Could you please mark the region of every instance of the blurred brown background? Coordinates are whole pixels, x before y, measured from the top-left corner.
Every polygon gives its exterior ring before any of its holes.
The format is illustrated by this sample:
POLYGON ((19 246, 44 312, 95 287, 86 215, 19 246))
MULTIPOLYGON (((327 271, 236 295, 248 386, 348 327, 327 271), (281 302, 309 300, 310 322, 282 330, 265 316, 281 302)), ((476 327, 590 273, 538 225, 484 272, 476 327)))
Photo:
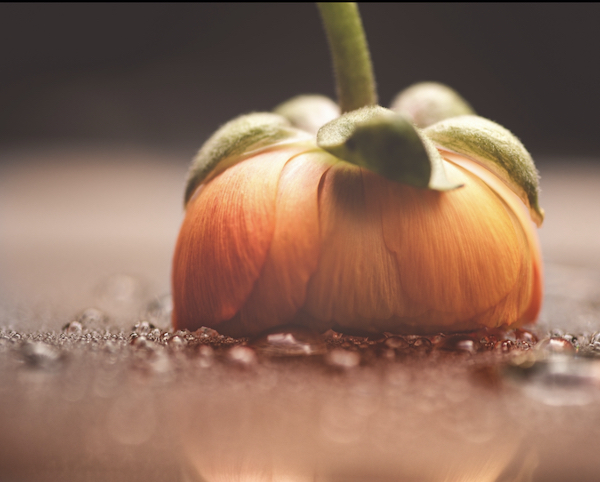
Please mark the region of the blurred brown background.
MULTIPOLYGON (((329 57, 316 8, 311 4, 218 4, 0 4, 0 146, 77 142, 127 143, 173 147, 193 152, 218 125, 243 112, 268 109, 299 92, 334 94, 329 57)), ((374 61, 382 105, 388 105, 395 93, 417 80, 436 80, 449 84, 465 96, 480 114, 507 126, 523 140, 536 157, 598 154, 596 131, 600 100, 596 92, 600 71, 595 55, 598 45, 597 26, 600 10, 599 4, 368 4, 360 5, 374 61)))

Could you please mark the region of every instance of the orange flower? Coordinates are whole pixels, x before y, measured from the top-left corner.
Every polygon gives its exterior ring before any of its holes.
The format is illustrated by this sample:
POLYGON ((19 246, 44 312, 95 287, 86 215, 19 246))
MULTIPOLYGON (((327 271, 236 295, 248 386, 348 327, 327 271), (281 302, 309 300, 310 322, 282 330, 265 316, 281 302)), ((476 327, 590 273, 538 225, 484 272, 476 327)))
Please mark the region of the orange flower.
MULTIPOLYGON (((175 328, 194 330, 204 325, 233 336, 248 336, 281 324, 296 323, 322 331, 332 328, 355 333, 395 332, 400 333, 428 333, 472 330, 484 327, 514 327, 536 320, 542 299, 541 258, 532 218, 541 221, 536 195, 502 158, 489 160, 476 133, 497 125, 472 115, 442 121, 417 133, 430 157, 441 155, 437 166, 457 189, 416 187, 420 181, 400 183, 330 153, 339 153, 322 138, 327 126, 319 131, 318 141, 274 114, 255 114, 237 119, 219 130, 201 151, 191 171, 185 216, 174 255, 172 284, 175 328), (459 136, 447 134, 466 121, 476 147, 459 136), (431 139, 438 147, 432 154, 431 139)), ((490 140, 497 152, 504 152, 492 133, 490 140)), ((351 125, 366 126, 362 118, 351 125)), ((349 140, 345 148, 355 148, 349 140)))

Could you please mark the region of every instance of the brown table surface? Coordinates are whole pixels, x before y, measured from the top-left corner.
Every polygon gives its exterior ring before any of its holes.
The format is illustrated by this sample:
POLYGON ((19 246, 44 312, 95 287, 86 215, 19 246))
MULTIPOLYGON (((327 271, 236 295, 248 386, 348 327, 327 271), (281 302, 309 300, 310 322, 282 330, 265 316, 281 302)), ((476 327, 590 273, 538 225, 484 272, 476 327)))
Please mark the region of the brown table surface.
MULTIPOLYGON (((135 354, 122 352, 130 339, 119 339, 116 359, 110 358, 105 346, 84 338, 70 339, 67 359, 54 360, 55 353, 23 354, 24 339, 40 340, 53 331, 55 346, 63 326, 91 306, 109 315, 111 330, 129 335, 145 304, 168 293, 171 254, 182 216, 182 194, 188 153, 146 150, 133 147, 93 147, 23 149, 0 152, 0 435, 0 480, 93 480, 332 480, 593 480, 600 469, 600 368, 594 358, 571 358, 552 367, 540 363, 542 378, 526 383, 497 370, 507 362, 482 354, 450 358, 398 359, 391 363, 323 368, 323 363, 258 361, 226 355, 224 361, 183 360, 176 350, 162 345, 152 348, 151 369, 139 369, 135 354), (491 366, 491 385, 474 381, 491 366), (48 366, 34 366, 38 361, 47 355, 48 366)), ((571 334, 588 343, 600 327, 600 163, 560 159, 541 161, 542 204, 548 217, 539 233, 545 258, 547 299, 536 332, 538 336, 571 334)))

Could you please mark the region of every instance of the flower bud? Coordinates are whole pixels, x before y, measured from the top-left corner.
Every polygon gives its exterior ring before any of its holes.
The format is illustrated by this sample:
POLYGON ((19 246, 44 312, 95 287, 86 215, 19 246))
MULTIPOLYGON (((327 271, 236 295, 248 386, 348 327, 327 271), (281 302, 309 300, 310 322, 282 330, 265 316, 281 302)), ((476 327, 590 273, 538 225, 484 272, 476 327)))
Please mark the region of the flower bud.
POLYGON ((252 114, 232 120, 208 140, 191 166, 186 193, 186 213, 178 239, 173 262, 173 321, 176 328, 193 330, 205 325, 230 336, 248 336, 282 324, 298 324, 322 331, 333 329, 354 333, 390 332, 423 334, 497 327, 514 327, 536 320, 542 297, 541 258, 530 212, 537 216, 537 175, 529 156, 522 155, 520 143, 506 130, 487 133, 490 121, 472 121, 473 142, 461 133, 464 120, 449 124, 437 123, 422 132, 402 116, 377 106, 347 113, 320 128, 316 138, 275 114, 252 114))

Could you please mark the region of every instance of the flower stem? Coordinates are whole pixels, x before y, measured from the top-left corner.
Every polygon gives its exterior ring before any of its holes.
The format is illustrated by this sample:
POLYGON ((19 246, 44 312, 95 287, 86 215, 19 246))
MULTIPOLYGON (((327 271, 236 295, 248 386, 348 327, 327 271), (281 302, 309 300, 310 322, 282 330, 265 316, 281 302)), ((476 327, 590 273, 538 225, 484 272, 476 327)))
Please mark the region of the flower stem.
POLYGON ((338 101, 342 112, 348 112, 365 106, 377 104, 377 97, 374 76, 369 52, 365 35, 357 5, 353 3, 317 3, 324 24, 333 60, 337 87, 338 101))

